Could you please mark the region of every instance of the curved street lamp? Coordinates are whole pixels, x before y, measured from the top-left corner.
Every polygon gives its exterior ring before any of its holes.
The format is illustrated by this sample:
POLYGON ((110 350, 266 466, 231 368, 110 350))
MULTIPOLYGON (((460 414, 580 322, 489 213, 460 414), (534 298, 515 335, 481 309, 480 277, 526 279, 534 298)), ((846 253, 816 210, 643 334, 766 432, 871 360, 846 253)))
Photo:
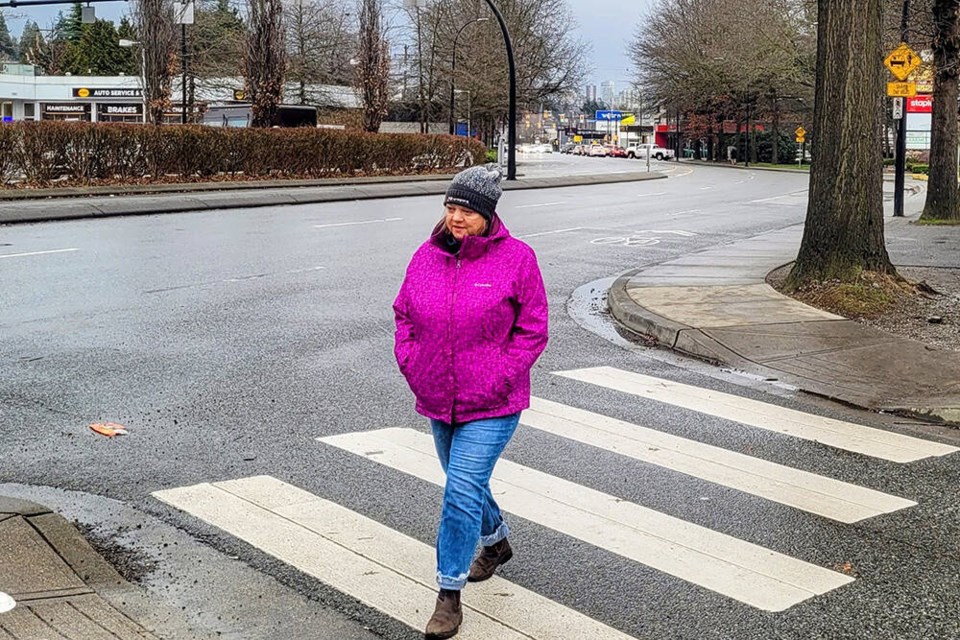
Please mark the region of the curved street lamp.
POLYGON ((495 16, 501 29, 505 43, 510 78, 509 97, 508 149, 507 180, 516 180, 516 131, 517 109, 516 73, 513 49, 507 26, 501 13, 494 4, 492 0, 485 0, 487 4, 495 16))
MULTIPOLYGON (((483 17, 479 17, 462 25, 458 30, 454 39, 453 45, 451 71, 450 92, 449 121, 449 134, 452 135, 456 134, 454 110, 455 112, 455 80, 456 64, 457 58, 456 53, 458 41, 463 31, 470 25, 480 22, 486 22, 490 18, 483 17)), ((468 128, 468 136, 471 134, 468 128)))

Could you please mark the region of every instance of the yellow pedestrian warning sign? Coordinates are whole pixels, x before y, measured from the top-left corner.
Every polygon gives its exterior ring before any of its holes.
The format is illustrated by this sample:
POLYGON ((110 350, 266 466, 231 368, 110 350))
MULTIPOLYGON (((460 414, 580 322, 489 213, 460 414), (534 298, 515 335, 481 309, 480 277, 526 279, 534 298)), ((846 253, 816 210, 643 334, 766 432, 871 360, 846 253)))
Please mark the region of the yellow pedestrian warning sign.
POLYGON ((796 137, 799 138, 805 137, 806 131, 802 126, 798 126, 795 132, 796 137))
POLYGON ((916 52, 905 43, 901 43, 898 47, 893 50, 884 60, 884 64, 897 79, 904 82, 909 76, 923 61, 916 52))

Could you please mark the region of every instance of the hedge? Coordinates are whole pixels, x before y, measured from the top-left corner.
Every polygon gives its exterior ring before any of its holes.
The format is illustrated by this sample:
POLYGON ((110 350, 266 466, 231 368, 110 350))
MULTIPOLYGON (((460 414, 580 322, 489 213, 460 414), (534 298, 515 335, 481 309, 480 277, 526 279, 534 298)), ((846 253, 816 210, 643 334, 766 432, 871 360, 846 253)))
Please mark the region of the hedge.
POLYGON ((207 127, 198 125, 175 126, 48 122, 20 122, 0 125, 0 181, 4 188, 74 185, 291 178, 301 179, 445 172, 483 162, 486 148, 474 139, 444 135, 384 134, 358 133, 327 129, 252 129, 207 127))

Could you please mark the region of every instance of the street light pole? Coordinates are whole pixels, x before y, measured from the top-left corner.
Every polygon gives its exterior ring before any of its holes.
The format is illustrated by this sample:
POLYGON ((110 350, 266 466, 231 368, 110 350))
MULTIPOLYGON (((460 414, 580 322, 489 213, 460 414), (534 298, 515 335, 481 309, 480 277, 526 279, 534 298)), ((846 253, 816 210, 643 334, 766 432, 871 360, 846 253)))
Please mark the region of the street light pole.
MULTIPOLYGON (((484 22, 490 20, 486 17, 479 17, 462 25, 458 30, 455 37, 453 45, 451 69, 449 117, 449 134, 453 136, 456 132, 455 125, 455 77, 457 56, 456 55, 457 46, 460 36, 466 27, 478 22, 484 22)), ((469 134, 469 126, 468 128, 468 136, 469 134)))
POLYGON ((508 152, 507 180, 516 180, 516 135, 517 101, 516 72, 513 48, 508 29, 501 13, 494 4, 492 0, 484 0, 494 14, 502 31, 505 44, 508 61, 509 75, 510 79, 509 92, 508 152))
MULTIPOLYGON (((906 108, 898 123, 896 145, 895 176, 894 217, 904 217, 905 162, 906 146, 906 108)), ((902 16, 900 28, 901 41, 905 43, 908 41, 908 21, 910 0, 904 0, 902 7, 902 16)))
POLYGON ((141 74, 140 74, 142 98, 142 106, 143 110, 142 119, 143 123, 147 124, 148 101, 146 81, 146 72, 145 51, 141 42, 125 39, 119 39, 119 46, 125 48, 131 48, 136 46, 140 46, 141 68, 141 74))

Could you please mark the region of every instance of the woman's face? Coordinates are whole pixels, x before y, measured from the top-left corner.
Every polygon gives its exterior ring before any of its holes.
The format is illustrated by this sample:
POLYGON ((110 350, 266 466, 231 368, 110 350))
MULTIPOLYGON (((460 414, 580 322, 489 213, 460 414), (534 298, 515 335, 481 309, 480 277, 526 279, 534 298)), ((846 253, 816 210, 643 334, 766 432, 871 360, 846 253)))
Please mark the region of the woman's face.
POLYGON ((467 236, 476 235, 480 235, 485 231, 487 222, 483 216, 476 212, 458 205, 450 203, 445 206, 445 222, 447 230, 459 241, 463 240, 467 236))

